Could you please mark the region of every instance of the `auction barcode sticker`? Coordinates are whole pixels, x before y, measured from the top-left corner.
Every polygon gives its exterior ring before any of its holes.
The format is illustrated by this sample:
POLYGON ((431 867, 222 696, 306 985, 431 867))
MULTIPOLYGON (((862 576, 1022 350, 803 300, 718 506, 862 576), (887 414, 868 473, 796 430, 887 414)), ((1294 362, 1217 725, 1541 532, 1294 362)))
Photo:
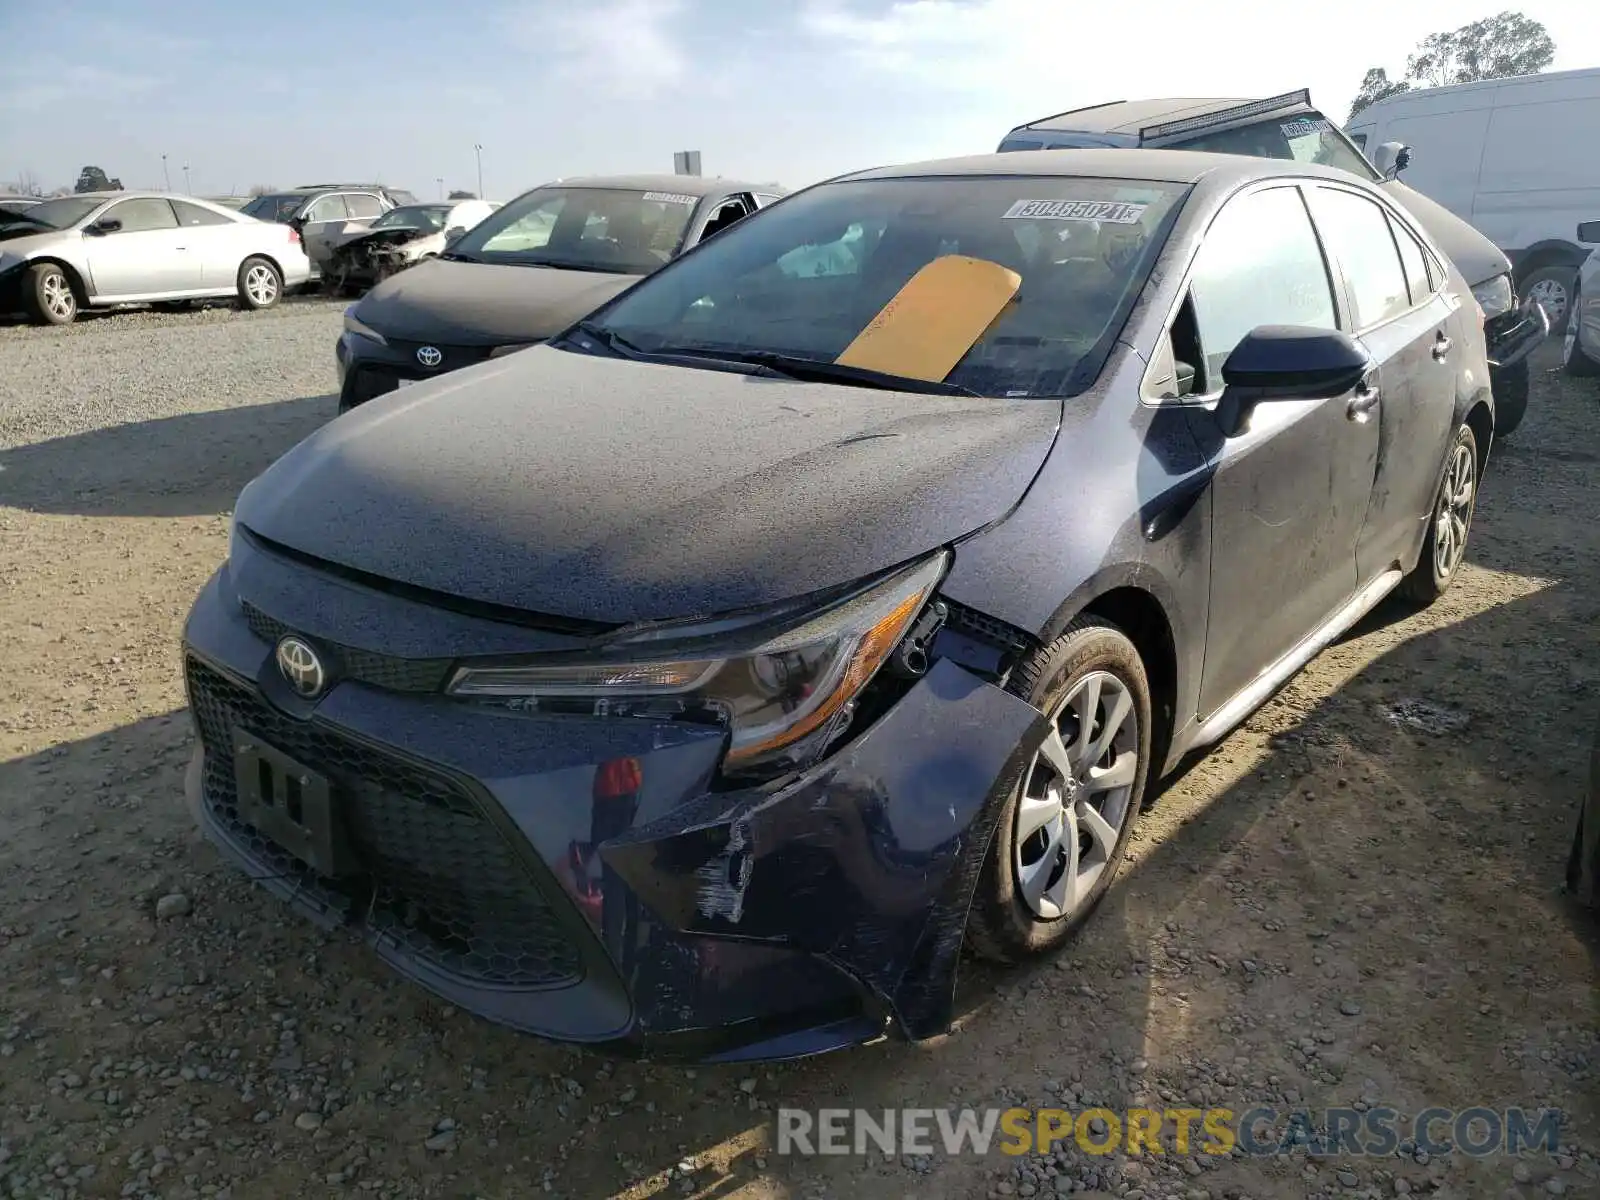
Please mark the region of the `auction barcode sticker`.
POLYGON ((1096 221, 1117 224, 1138 224, 1147 208, 1147 204, 1112 201, 1031 200, 1018 200, 1002 215, 1006 219, 1032 219, 1074 221, 1096 221))
POLYGON ((646 201, 651 201, 693 206, 696 202, 696 197, 684 194, 664 192, 646 192, 642 198, 646 201))
POLYGON ((1330 123, 1324 119, 1301 119, 1281 125, 1281 130, 1286 137, 1292 138, 1325 132, 1331 128, 1330 123))

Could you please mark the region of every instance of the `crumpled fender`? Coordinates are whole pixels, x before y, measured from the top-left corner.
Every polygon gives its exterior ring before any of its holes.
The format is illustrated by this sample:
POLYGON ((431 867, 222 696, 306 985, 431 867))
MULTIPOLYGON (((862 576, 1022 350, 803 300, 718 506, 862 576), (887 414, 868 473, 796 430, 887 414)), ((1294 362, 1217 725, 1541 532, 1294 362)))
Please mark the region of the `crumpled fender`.
POLYGON ((850 975, 885 1005, 907 1036, 920 1040, 949 1030, 957 968, 970 902, 1000 811, 1046 731, 1046 719, 1033 705, 942 659, 885 716, 820 770, 779 791, 711 794, 603 844, 600 856, 665 923, 685 934, 773 943, 819 955, 850 975))

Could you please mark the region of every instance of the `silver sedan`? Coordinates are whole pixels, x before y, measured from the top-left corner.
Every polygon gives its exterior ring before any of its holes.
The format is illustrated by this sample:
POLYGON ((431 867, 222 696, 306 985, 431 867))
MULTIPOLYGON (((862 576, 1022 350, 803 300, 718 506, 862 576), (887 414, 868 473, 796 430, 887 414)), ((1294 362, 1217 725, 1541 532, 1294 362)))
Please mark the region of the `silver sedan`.
MULTIPOLYGON (((1600 376, 1600 247, 1591 252, 1579 270, 1563 334, 1562 357, 1564 367, 1569 374, 1589 377, 1600 376)), ((1589 244, 1600 243, 1600 220, 1582 223, 1577 230, 1579 241, 1589 244)))
POLYGON ((200 199, 153 192, 104 192, 61 197, 0 218, 0 298, 8 309, 22 308, 37 324, 69 324, 82 308, 235 297, 246 310, 272 307, 287 290, 305 284, 311 269, 297 232, 284 225, 260 221, 200 199))

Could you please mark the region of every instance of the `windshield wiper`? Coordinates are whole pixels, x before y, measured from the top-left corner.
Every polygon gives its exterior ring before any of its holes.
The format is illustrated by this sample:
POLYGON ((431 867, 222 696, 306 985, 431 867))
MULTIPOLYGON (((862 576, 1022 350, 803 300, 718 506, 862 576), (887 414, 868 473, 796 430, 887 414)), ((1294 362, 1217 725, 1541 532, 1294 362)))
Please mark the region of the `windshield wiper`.
POLYGON ((472 263, 480 263, 482 260, 472 255, 460 252, 452 251, 445 251, 438 256, 442 260, 472 263))
POLYGON ((636 360, 651 357, 651 353, 619 333, 586 319, 577 323, 573 328, 617 354, 623 357, 636 360))
POLYGON ((977 396, 982 394, 954 383, 920 379, 827 361, 771 351, 722 349, 710 347, 687 346, 683 347, 662 347, 652 352, 658 355, 706 358, 761 367, 775 374, 801 381, 836 382, 857 386, 922 394, 977 396))

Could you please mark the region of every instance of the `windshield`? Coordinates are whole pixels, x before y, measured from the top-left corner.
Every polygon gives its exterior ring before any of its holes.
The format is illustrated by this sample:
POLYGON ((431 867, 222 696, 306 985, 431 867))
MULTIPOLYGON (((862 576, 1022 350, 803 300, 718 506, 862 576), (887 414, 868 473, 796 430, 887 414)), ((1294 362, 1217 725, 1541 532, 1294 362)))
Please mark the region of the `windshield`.
POLYGON ((1283 118, 1196 136, 1168 146, 1172 148, 1242 155, 1325 165, 1349 171, 1364 179, 1375 180, 1379 176, 1367 161, 1325 117, 1314 111, 1290 118, 1283 118))
MULTIPOLYGON (((1035 176, 844 181, 818 186, 753 219, 735 225, 687 257, 643 282, 588 323, 647 354, 703 349, 725 356, 774 354, 832 364, 924 267, 953 255, 986 260, 1022 277, 1017 291, 953 343, 931 349, 956 361, 942 382, 987 396, 1063 395, 1079 391, 1094 379, 1166 236, 1169 218, 1189 188, 1178 184, 1035 176)), ((964 295, 917 297, 934 311, 964 306, 964 295)))
POLYGON ((57 229, 66 229, 76 224, 107 201, 105 197, 63 197, 28 207, 24 212, 28 220, 57 229))
POLYGON ((307 198, 304 194, 289 194, 263 195, 252 200, 241 209, 244 215, 267 221, 286 223, 292 218, 307 198))
POLYGON ((457 242, 450 256, 489 263, 562 267, 642 275, 654 270, 675 256, 699 198, 671 192, 553 186, 534 190, 494 212, 457 242))
POLYGON ((370 228, 375 230, 398 227, 412 228, 436 232, 443 229, 445 221, 450 211, 450 206, 428 205, 397 207, 373 221, 370 228))

